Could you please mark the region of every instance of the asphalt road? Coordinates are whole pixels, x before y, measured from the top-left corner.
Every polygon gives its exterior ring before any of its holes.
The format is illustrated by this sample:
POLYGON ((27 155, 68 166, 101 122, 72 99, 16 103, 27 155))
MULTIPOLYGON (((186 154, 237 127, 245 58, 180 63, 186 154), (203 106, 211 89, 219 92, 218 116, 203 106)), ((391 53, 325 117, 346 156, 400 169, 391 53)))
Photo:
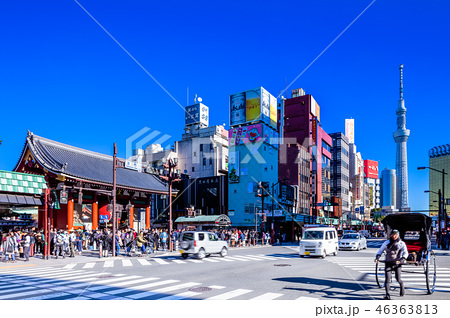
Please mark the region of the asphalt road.
MULTIPOLYGON (((35 259, 30 262, 20 262, 0 265, 0 300, 15 299, 52 299, 56 300, 119 299, 176 300, 186 299, 253 300, 381 300, 385 291, 376 286, 374 256, 382 240, 369 240, 368 250, 354 251, 340 251, 337 256, 328 256, 324 259, 311 257, 299 258, 297 246, 242 247, 230 249, 228 256, 224 258, 213 255, 202 260, 191 257, 185 260, 177 253, 163 253, 150 257, 121 257, 100 259, 88 252, 83 255, 72 258, 45 261, 40 259, 35 259)), ((425 277, 423 273, 404 273, 403 277, 406 284, 406 294, 403 298, 398 297, 399 288, 392 291, 393 300, 434 300, 449 299, 450 285, 450 252, 435 250, 437 261, 437 278, 436 291, 429 296, 426 291, 425 277)), ((417 271, 422 267, 408 266, 417 271)))

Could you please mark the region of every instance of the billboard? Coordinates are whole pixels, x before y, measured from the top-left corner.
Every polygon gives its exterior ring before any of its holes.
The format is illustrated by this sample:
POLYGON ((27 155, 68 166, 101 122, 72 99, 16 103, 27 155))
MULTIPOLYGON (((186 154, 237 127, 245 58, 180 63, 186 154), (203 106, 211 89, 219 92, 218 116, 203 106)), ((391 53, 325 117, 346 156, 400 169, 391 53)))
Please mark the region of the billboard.
POLYGON ((277 100, 274 96, 270 96, 270 126, 271 126, 276 129, 277 129, 277 119, 278 121, 277 114, 278 116, 277 109, 277 100))
POLYGON ((205 126, 209 126, 209 107, 201 103, 200 103, 188 106, 185 107, 185 125, 187 126, 201 123, 205 126))
POLYGON ((314 96, 311 96, 310 111, 310 112, 313 116, 317 117, 317 121, 320 122, 320 107, 313 97, 314 96))
POLYGON ((354 119, 345 119, 345 136, 349 139, 349 143, 352 144, 354 144, 354 119))
POLYGON ((239 163, 240 159, 238 150, 237 152, 230 152, 229 155, 229 174, 228 172, 229 183, 239 183, 240 169, 239 163))
POLYGON ((261 119, 261 89, 257 89, 253 90, 250 90, 245 92, 246 102, 246 122, 256 121, 261 119))
POLYGON ((256 125, 251 125, 240 127, 235 128, 231 128, 228 132, 229 146, 234 146, 252 143, 255 143, 262 140, 266 143, 278 149, 279 135, 275 130, 268 126, 264 124, 254 124, 256 125))
POLYGON ((378 163, 377 161, 369 160, 364 160, 364 172, 366 177, 369 178, 377 179, 379 178, 378 169, 378 163))
POLYGON ((263 88, 259 88, 235 94, 230 95, 230 125, 231 127, 257 121, 263 122, 268 124, 275 128, 277 127, 277 99, 263 88))
POLYGON ((262 139, 262 129, 263 129, 261 124, 254 125, 250 125, 242 127, 233 128, 228 131, 229 135, 229 145, 234 146, 249 143, 254 143, 262 139))

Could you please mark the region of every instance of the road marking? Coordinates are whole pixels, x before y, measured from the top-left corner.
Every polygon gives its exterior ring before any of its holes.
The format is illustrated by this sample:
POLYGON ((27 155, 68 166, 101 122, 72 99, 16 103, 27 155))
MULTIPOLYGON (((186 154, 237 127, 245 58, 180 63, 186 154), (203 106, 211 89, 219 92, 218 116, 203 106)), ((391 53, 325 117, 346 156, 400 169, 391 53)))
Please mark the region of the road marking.
POLYGON ((262 259, 256 258, 249 256, 236 256, 239 257, 246 259, 257 261, 262 261, 262 259))
MULTIPOLYGON (((136 293, 138 294, 128 295, 126 296, 127 298, 136 299, 144 298, 150 296, 157 294, 157 293, 149 291, 145 291, 147 292, 136 293)), ((178 280, 165 280, 167 281, 162 281, 154 283, 141 286, 138 287, 143 288, 153 287, 159 285, 169 284, 179 282, 178 280)))
POLYGON ((192 292, 185 292, 180 294, 164 297, 157 300, 180 300, 193 297, 201 294, 202 293, 192 292))
POLYGON ((222 289, 227 288, 225 286, 213 285, 212 286, 208 286, 209 288, 216 289, 222 289))
POLYGON ((62 293, 58 293, 48 294, 45 295, 28 298, 22 299, 25 300, 43 300, 53 298, 63 297, 64 296, 71 295, 71 294, 63 292, 62 293))
POLYGON ((189 283, 185 283, 168 287, 157 289, 158 290, 153 290, 153 292, 158 293, 164 293, 176 290, 181 289, 187 288, 200 285, 200 283, 190 282, 189 283))
POLYGON ((249 299, 252 300, 272 300, 279 297, 283 296, 283 294, 271 293, 265 293, 265 294, 249 299))
POLYGON ((190 259, 188 260, 186 261, 188 261, 196 263, 203 263, 203 261, 202 260, 190 259))
POLYGON ((47 289, 40 289, 36 290, 36 288, 34 291, 24 292, 19 293, 11 294, 0 296, 0 299, 4 299, 20 297, 21 298, 25 296, 35 295, 40 294, 48 293, 49 292, 53 292, 53 290, 47 289))
POLYGON ((87 263, 83 266, 83 270, 85 268, 92 268, 97 264, 95 263, 87 263))
POLYGON ((158 258, 154 258, 153 260, 159 264, 164 265, 170 264, 169 263, 165 261, 158 258))
POLYGON ((206 299, 209 300, 225 300, 233 298, 252 292, 252 290, 241 289, 237 289, 232 291, 218 295, 208 298, 206 299))
POLYGON ((130 261, 132 260, 128 260, 124 259, 123 261, 122 259, 122 265, 125 267, 129 266, 133 266, 132 262, 130 261))
POLYGON ((105 268, 109 267, 113 267, 114 265, 114 260, 108 260, 107 262, 106 260, 103 267, 105 268))
POLYGON ((186 262, 187 261, 177 260, 173 260, 173 262, 180 264, 185 264, 186 262))
POLYGON ((297 300, 318 300, 318 298, 311 297, 305 296, 301 296, 301 297, 294 299, 297 300))
POLYGON ((232 257, 228 257, 228 259, 232 259, 235 260, 248 262, 250 260, 246 259, 240 258, 238 256, 234 256, 232 257))
POLYGON ((63 267, 65 269, 70 269, 74 268, 77 264, 78 263, 71 263, 73 264, 69 264, 63 267))
POLYGON ((1 268, 2 270, 6 268, 13 268, 28 267, 37 266, 37 264, 25 264, 23 265, 18 265, 6 266, 2 266, 1 268))
POLYGON ((211 262, 220 262, 218 261, 213 259, 207 258, 203 259, 204 261, 211 262))
POLYGON ((134 280, 128 280, 124 282, 110 284, 107 286, 114 287, 118 287, 127 285, 131 285, 144 282, 156 280, 159 278, 149 277, 151 278, 145 278, 134 280))
POLYGON ((148 266, 152 264, 147 260, 145 259, 137 259, 140 264, 144 266, 148 266))

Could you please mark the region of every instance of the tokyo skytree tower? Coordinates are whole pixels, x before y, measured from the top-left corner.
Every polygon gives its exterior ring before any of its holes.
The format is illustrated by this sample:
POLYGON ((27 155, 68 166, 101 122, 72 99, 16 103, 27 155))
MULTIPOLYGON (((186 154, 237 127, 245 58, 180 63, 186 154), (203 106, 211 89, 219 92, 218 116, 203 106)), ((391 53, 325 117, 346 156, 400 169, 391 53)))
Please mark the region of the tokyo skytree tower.
POLYGON ((410 134, 410 130, 406 129, 406 113, 407 111, 404 104, 403 93, 403 65, 400 65, 400 98, 396 112, 397 118, 397 131, 393 134, 396 145, 396 171, 398 184, 397 189, 397 208, 401 210, 409 210, 408 201, 408 178, 407 155, 407 141, 410 134))

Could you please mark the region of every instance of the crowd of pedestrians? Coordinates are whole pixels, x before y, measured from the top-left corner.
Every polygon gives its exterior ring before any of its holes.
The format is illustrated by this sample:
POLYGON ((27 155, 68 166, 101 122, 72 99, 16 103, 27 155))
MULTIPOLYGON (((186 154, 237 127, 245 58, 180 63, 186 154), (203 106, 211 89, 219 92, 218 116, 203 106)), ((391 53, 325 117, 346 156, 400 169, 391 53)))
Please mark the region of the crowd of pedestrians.
MULTIPOLYGON (((65 230, 51 229, 50 234, 50 252, 52 257, 57 258, 74 257, 84 251, 98 251, 98 257, 107 257, 113 254, 113 234, 110 229, 94 230, 65 230)), ((169 241, 169 232, 165 229, 154 229, 137 232, 133 229, 119 229, 115 234, 115 256, 136 256, 140 257, 144 254, 150 254, 157 251, 165 251, 170 250, 169 241)), ((0 251, 5 262, 16 262, 17 257, 27 262, 32 257, 44 255, 45 241, 44 230, 18 230, 1 233, 0 251)), ((212 230, 220 239, 227 242, 229 247, 237 247, 276 244, 281 244, 285 238, 278 233, 272 239, 269 232, 257 232, 253 230, 230 229, 226 230, 212 230)), ((171 231, 172 250, 178 249, 180 235, 185 229, 171 231)))

